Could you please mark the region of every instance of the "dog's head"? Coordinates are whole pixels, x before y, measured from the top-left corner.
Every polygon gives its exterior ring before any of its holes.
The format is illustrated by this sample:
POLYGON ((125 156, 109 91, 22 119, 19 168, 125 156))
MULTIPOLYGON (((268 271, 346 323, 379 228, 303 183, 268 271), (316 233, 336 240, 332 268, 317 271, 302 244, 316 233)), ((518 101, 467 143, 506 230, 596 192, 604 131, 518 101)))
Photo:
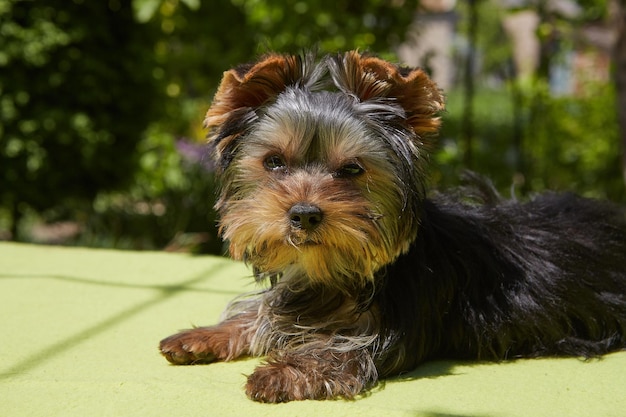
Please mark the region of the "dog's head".
POLYGON ((383 60, 352 51, 342 55, 328 56, 317 61, 313 54, 302 56, 271 55, 253 64, 238 67, 225 73, 205 121, 222 180, 221 195, 216 205, 221 217, 220 232, 230 243, 231 256, 250 262, 262 276, 294 272, 314 282, 339 288, 348 288, 371 280, 378 269, 391 262, 406 249, 416 235, 423 192, 424 166, 431 139, 439 126, 438 113, 443 109, 443 97, 432 81, 419 69, 402 69, 383 60))

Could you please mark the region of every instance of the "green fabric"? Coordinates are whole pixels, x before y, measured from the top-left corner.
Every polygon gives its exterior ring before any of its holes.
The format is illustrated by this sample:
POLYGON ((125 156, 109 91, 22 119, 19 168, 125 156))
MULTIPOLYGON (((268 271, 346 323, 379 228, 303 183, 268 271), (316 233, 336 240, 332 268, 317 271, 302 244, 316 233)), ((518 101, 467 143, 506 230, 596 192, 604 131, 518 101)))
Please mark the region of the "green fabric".
POLYGON ((521 360, 497 364, 485 363, 431 362, 404 376, 382 384, 365 397, 352 401, 308 401, 274 405, 258 404, 247 399, 243 390, 245 375, 251 373, 260 360, 253 359, 199 366, 170 366, 157 351, 158 341, 181 328, 215 323, 224 307, 236 294, 254 289, 249 271, 241 264, 221 258, 150 252, 129 252, 0 243, 0 417, 41 416, 331 416, 514 416, 621 417, 626 415, 626 352, 613 353, 599 360, 559 359, 521 360))

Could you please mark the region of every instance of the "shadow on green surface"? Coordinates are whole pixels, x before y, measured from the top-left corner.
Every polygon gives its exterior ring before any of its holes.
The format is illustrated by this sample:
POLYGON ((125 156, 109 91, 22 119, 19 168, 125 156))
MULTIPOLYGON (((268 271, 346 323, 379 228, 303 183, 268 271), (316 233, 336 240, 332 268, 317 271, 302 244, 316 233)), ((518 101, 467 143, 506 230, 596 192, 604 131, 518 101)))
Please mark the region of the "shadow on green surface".
MULTIPOLYGON (((105 320, 49 346, 45 347, 23 360, 0 373, 0 380, 7 379, 35 368, 79 344, 104 332, 117 325, 130 319, 140 313, 167 300, 184 291, 207 291, 190 287, 222 269, 230 264, 224 262, 176 285, 168 286, 138 286, 123 284, 114 284, 69 277, 51 277, 54 278, 93 284, 124 287, 151 288, 162 290, 158 295, 144 302, 139 303, 112 316, 105 320)), ((8 278, 5 274, 3 279, 8 278)), ((29 277, 40 277, 33 275, 29 277)))
MULTIPOLYGON (((11 279, 49 279, 68 282, 90 285, 136 289, 144 290, 149 289, 161 291, 165 294, 174 293, 179 293, 184 291, 197 292, 203 292, 215 294, 238 295, 242 291, 227 290, 208 288, 201 288, 193 287, 193 285, 207 277, 204 275, 199 279, 194 279, 180 283, 169 285, 153 285, 131 284, 120 282, 114 282, 97 280, 81 277, 65 275, 24 274, 0 274, 0 280, 11 279)), ((212 269, 206 274, 213 274, 216 269, 212 269)), ((217 267, 227 266, 229 264, 218 264, 217 267)))

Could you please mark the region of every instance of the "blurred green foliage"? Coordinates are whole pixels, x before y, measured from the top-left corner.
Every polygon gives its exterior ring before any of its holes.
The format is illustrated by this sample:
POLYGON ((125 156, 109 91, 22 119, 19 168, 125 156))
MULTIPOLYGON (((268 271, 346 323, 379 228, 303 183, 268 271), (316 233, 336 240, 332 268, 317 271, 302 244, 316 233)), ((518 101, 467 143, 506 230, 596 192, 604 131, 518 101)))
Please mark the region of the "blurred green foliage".
MULTIPOLYGON (((392 50, 402 40, 419 2, 414 0, 325 0, 314 2, 298 0, 50 0, 46 2, 0 0, 0 235, 32 241, 32 222, 19 222, 24 216, 42 222, 70 220, 79 224, 82 232, 65 243, 125 248, 189 250, 222 253, 222 245, 216 235, 215 214, 212 207, 216 185, 203 145, 202 119, 223 72, 236 64, 249 61, 269 50, 296 52, 313 47, 325 52, 358 48, 373 51, 386 58, 395 59, 392 50)), ((482 2, 479 42, 483 58, 475 109, 476 136, 473 152, 473 169, 492 177, 500 190, 508 190, 513 183, 520 195, 549 188, 568 189, 594 196, 626 200, 619 172, 619 151, 611 85, 593 85, 580 97, 553 97, 537 85, 520 87, 521 109, 514 106, 512 88, 483 88, 494 74, 505 79, 504 87, 509 84, 510 47, 499 25, 500 13, 482 2)), ((463 167, 462 150, 458 142, 462 109, 460 89, 450 90, 439 150, 433 158, 433 181, 440 189, 456 184, 463 167)), ((459 32, 463 34, 463 8, 461 3, 459 32)), ((585 0, 597 5, 605 0, 585 0)))
MULTIPOLYGON (((505 89, 481 89, 476 96, 476 135, 473 170, 490 178, 506 197, 513 195, 520 197, 548 190, 573 191, 592 198, 606 198, 616 201, 626 202, 626 189, 621 177, 619 131, 616 118, 613 86, 609 84, 590 84, 585 87, 585 94, 581 96, 552 96, 545 90, 535 113, 530 111, 530 102, 535 99, 537 92, 534 88, 523 92, 525 104, 522 115, 516 115, 511 93, 505 89), (522 133, 522 142, 518 148, 514 140, 515 117, 521 117, 522 133)), ((439 188, 445 188, 458 183, 458 178, 464 169, 461 145, 457 139, 461 125, 462 97, 457 89, 447 93, 447 111, 443 117, 443 126, 440 138, 440 150, 436 153, 433 163, 433 180, 439 188)))
POLYGON ((53 0, 41 2, 1 0, 0 5, 0 109, 0 134, 2 141, 0 148, 0 203, 10 211, 15 220, 28 208, 41 211, 58 206, 65 206, 68 201, 93 199, 99 191, 123 187, 130 183, 137 160, 136 146, 149 122, 159 117, 160 92, 152 75, 154 57, 148 46, 155 40, 155 32, 135 25, 132 9, 124 2, 113 8, 103 2, 53 0))
POLYGON ((186 139, 172 140, 172 135, 151 127, 139 147, 140 159, 132 185, 124 191, 100 193, 94 201, 89 215, 84 220, 84 231, 73 243, 90 246, 145 249, 189 250, 219 254, 223 253, 221 240, 217 236, 215 212, 212 207, 216 188, 212 167, 204 144, 186 139))
POLYGON ((369 0, 365 1, 345 0, 322 0, 318 1, 292 0, 233 0, 234 4, 241 6, 247 17, 247 25, 255 34, 255 41, 267 49, 289 52, 298 52, 316 45, 323 51, 334 51, 359 48, 365 50, 372 50, 389 54, 390 47, 400 43, 404 38, 407 26, 411 23, 419 2, 415 0, 369 0))
POLYGON ((575 97, 561 96, 552 97, 544 90, 544 96, 531 116, 524 135, 525 141, 524 148, 528 162, 528 179, 531 183, 529 188, 534 191, 540 191, 548 189, 563 190, 573 190, 586 196, 598 198, 607 198, 618 201, 626 201, 626 191, 620 169, 620 140, 617 120, 614 87, 610 84, 590 83, 584 87, 584 92, 575 97))

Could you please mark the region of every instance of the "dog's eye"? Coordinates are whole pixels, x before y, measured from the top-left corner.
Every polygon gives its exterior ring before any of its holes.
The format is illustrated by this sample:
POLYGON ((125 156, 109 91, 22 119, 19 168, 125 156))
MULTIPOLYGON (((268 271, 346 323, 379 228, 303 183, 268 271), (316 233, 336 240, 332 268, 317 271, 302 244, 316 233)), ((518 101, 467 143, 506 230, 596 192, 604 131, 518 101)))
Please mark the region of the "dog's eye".
POLYGON ((335 176, 343 178, 355 177, 363 173, 364 169, 360 165, 356 163, 349 163, 344 165, 335 172, 335 176))
POLYGON ((286 164, 282 157, 278 155, 271 155, 267 157, 266 157, 263 163, 265 168, 271 171, 283 169, 286 167, 286 164))

